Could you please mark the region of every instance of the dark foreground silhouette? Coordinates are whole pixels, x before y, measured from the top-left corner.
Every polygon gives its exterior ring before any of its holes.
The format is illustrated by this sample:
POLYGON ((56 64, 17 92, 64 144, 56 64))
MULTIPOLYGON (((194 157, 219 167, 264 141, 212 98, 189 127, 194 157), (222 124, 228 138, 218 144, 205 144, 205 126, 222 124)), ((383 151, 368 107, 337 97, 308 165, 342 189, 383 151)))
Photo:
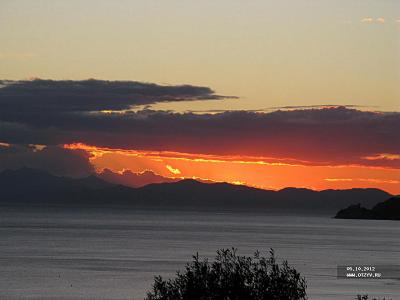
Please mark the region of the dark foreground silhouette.
POLYGON ((336 215, 335 218, 344 219, 365 219, 388 220, 400 220, 400 196, 396 196, 391 198, 376 205, 371 209, 364 208, 359 204, 350 206, 345 209, 340 210, 336 215))
MULTIPOLYGON (((305 280, 295 268, 289 266, 287 261, 283 261, 281 264, 277 263, 273 249, 271 249, 269 258, 261 256, 258 251, 251 257, 237 255, 237 249, 218 249, 215 260, 211 263, 206 259, 200 260, 198 253, 193 257, 193 261, 187 264, 183 272, 178 271, 175 278, 165 280, 160 276, 156 276, 151 290, 147 294, 146 300, 303 300, 308 299, 306 292, 307 285, 305 280)), ((384 298, 369 298, 368 294, 362 295, 355 296, 355 300, 393 300, 384 298)))
POLYGON ((259 300, 263 299, 274 300, 298 300, 307 299, 306 292, 306 280, 294 268, 290 267, 286 260, 281 264, 277 263, 273 250, 271 249, 269 258, 265 258, 256 252, 253 257, 238 256, 235 249, 222 249, 218 251, 214 262, 210 263, 207 259, 200 260, 198 255, 193 256, 193 261, 187 265, 183 273, 178 272, 175 279, 163 280, 161 276, 155 277, 155 281, 153 285, 152 291, 148 292, 146 300, 240 300, 244 299, 249 300, 259 300))
POLYGON ((390 300, 392 299, 381 298, 383 299, 377 298, 369 298, 369 296, 367 295, 357 295, 357 298, 355 299, 360 300, 390 300))

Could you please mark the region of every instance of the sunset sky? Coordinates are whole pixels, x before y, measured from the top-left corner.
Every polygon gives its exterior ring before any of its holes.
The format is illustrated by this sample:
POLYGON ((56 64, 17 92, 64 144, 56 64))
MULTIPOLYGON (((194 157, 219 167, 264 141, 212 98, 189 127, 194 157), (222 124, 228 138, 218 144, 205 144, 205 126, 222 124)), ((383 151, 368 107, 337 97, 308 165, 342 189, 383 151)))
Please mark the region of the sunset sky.
POLYGON ((45 169, 58 175, 81 176, 107 169, 122 177, 129 170, 137 176, 148 170, 165 179, 195 178, 213 181, 224 181, 269 189, 279 189, 289 186, 317 189, 364 187, 376 187, 400 195, 400 1, 383 0, 211 1, 36 1, 1 0, 0 8, 0 169, 28 166, 45 169))

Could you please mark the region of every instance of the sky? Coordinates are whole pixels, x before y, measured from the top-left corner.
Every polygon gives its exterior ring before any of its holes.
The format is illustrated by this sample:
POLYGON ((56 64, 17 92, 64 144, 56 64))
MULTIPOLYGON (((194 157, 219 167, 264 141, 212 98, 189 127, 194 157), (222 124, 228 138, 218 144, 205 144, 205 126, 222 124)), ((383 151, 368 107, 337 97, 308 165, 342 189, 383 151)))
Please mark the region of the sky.
POLYGON ((0 0, 0 7, 0 169, 15 168, 24 165, 47 169, 55 174, 79 176, 92 172, 112 171, 118 176, 147 174, 149 170, 158 179, 193 178, 234 183, 273 189, 291 186, 319 189, 332 188, 375 187, 400 194, 400 84, 400 2, 371 0, 225 1, 39 1, 0 0))

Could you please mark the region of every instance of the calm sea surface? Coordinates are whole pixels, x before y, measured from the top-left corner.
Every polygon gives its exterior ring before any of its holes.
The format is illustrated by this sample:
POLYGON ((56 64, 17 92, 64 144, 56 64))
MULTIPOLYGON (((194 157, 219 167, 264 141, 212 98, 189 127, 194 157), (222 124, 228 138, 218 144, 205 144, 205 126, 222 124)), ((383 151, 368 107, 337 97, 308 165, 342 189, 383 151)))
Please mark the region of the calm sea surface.
POLYGON ((60 211, 52 209, 45 212, 37 210, 0 208, 0 299, 143 299, 152 282, 154 275, 170 276, 183 267, 195 252, 213 259, 216 249, 236 246, 240 254, 250 255, 257 249, 267 255, 270 247, 274 248, 278 257, 286 259, 307 278, 309 299, 354 299, 357 293, 366 293, 387 298, 400 299, 400 280, 336 279, 336 266, 348 264, 400 264, 400 222, 390 221, 338 220, 325 216, 294 216, 270 214, 160 211, 131 211, 123 210, 101 211, 60 211))

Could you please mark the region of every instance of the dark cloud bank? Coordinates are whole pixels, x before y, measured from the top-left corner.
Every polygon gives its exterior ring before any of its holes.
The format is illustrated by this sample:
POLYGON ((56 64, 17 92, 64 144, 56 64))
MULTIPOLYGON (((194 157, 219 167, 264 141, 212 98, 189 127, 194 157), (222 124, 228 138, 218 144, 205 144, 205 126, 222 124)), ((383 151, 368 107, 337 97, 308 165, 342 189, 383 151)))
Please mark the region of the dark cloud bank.
POLYGON ((203 87, 188 85, 161 85, 150 83, 146 83, 131 81, 108 81, 91 79, 79 81, 65 80, 60 81, 36 79, 27 81, 14 81, 0 80, 0 95, 1 103, 6 112, 12 112, 16 110, 23 112, 39 112, 43 110, 50 112, 82 112, 106 110, 121 110, 128 109, 132 106, 151 104, 162 102, 200 100, 216 100, 228 98, 228 96, 217 95, 213 90, 208 87, 203 87))
POLYGON ((44 169, 54 175, 76 177, 83 177, 94 173, 94 167, 89 161, 89 155, 86 151, 80 150, 70 150, 55 146, 49 146, 42 149, 38 149, 33 146, 15 145, 11 145, 7 147, 4 146, 0 147, 0 170, 9 169, 18 169, 23 167, 27 167, 37 169, 44 169))
POLYGON ((191 113, 179 113, 145 110, 134 112, 100 113, 104 110, 122 111, 137 105, 168 101, 213 100, 224 98, 207 87, 199 87, 186 85, 176 86, 162 86, 149 83, 89 80, 83 81, 62 81, 36 80, 14 82, 2 81, 0 91, 0 141, 16 144, 43 144, 56 146, 60 144, 78 142, 105 147, 131 149, 165 150, 222 155, 248 155, 298 159, 321 165, 360 164, 400 168, 400 159, 379 159, 373 160, 362 158, 383 153, 400 154, 400 112, 384 113, 362 111, 352 108, 340 107, 282 110, 267 113, 241 111, 199 115, 191 113))

